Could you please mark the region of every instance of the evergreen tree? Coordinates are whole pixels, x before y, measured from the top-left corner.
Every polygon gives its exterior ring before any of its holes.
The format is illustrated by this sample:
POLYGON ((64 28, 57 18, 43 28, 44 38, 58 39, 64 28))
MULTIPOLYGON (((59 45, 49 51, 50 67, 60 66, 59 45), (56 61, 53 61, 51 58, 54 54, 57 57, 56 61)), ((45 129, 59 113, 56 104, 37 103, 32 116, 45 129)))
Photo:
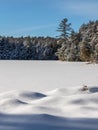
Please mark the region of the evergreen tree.
POLYGON ((70 33, 70 31, 73 29, 69 26, 71 26, 71 23, 66 23, 68 22, 67 18, 64 18, 60 23, 58 28, 57 31, 61 32, 61 33, 60 37, 66 39, 67 39, 70 33))
POLYGON ((91 59, 91 54, 92 52, 90 44, 85 42, 82 42, 80 48, 80 59, 83 61, 90 61, 91 59))

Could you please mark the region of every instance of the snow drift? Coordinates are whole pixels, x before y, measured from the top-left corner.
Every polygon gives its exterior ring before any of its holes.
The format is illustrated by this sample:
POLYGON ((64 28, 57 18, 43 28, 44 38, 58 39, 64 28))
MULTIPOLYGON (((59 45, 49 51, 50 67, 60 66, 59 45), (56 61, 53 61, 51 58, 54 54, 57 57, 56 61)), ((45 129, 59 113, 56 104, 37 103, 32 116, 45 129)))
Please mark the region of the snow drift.
POLYGON ((76 63, 54 62, 28 62, 14 62, 8 62, 2 61, 0 65, 1 66, 0 71, 0 92, 1 90, 0 97, 0 130, 33 130, 31 129, 38 130, 93 130, 97 130, 98 128, 98 84, 98 65, 90 64, 88 65, 84 63, 76 63), (82 92, 83 83, 84 83, 88 86, 88 90, 82 92), (27 83, 32 83, 32 87, 27 85, 27 83), (17 85, 21 84, 21 88, 17 85), (25 66, 25 68, 22 67, 25 66))

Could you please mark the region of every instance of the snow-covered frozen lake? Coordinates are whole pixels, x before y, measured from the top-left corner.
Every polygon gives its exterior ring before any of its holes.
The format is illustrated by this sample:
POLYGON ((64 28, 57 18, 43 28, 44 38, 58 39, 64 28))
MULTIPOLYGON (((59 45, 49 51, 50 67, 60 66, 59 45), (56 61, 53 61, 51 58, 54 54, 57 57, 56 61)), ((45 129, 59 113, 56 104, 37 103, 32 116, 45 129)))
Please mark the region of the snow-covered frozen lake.
POLYGON ((50 61, 0 61, 0 130, 45 130, 98 130, 98 73, 98 64, 89 64, 77 62, 72 62, 50 61), (88 85, 88 91, 81 91, 83 85, 88 85))
POLYGON ((21 89, 31 89, 35 91, 45 91, 52 90, 58 88, 72 87, 76 86, 80 86, 84 84, 92 86, 92 85, 94 86, 98 85, 98 65, 94 64, 90 64, 75 62, 69 62, 51 61, 0 61, 0 91, 12 90, 21 89))

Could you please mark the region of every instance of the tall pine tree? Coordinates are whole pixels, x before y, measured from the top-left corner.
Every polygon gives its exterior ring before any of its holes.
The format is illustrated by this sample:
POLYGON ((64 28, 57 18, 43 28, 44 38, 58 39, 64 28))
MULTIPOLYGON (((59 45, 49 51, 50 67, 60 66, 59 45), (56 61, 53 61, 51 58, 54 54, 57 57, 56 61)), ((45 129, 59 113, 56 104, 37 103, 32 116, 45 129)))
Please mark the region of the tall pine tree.
POLYGON ((67 39, 72 29, 70 26, 71 26, 71 23, 66 23, 68 22, 67 18, 64 18, 60 23, 58 28, 57 31, 61 32, 60 38, 67 39))

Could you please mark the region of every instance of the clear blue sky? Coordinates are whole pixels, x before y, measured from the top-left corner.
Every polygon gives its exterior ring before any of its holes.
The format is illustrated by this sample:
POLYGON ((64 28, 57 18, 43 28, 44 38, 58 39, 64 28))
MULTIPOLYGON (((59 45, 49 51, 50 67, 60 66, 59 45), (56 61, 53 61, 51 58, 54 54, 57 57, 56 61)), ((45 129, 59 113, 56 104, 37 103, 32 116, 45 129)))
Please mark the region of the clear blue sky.
POLYGON ((58 33, 56 31, 60 21, 64 18, 68 18, 69 22, 72 23, 72 27, 77 31, 81 24, 84 23, 88 22, 90 20, 97 20, 98 18, 98 0, 0 0, 0 35, 11 36, 11 35, 16 37, 19 36, 29 36, 27 35, 36 36, 51 36, 53 37, 58 35, 58 33))

